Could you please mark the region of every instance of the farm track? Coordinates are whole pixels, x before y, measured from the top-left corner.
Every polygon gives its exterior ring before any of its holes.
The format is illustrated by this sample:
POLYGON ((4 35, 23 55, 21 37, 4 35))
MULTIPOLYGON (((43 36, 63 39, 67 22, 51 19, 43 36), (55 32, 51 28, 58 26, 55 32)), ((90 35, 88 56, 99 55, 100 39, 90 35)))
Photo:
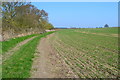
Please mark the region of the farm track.
POLYGON ((18 51, 22 45, 23 45, 35 38, 36 36, 33 37, 28 39, 27 39, 19 43, 13 48, 4 54, 2 56, 2 62, 3 62, 7 59, 14 54, 14 52, 18 51))
POLYGON ((51 43, 50 38, 55 34, 52 34, 46 37, 47 38, 42 38, 40 42, 40 43, 37 48, 37 52, 36 52, 33 64, 31 72, 31 78, 72 78, 77 77, 68 66, 61 58, 51 46, 52 42, 51 43))

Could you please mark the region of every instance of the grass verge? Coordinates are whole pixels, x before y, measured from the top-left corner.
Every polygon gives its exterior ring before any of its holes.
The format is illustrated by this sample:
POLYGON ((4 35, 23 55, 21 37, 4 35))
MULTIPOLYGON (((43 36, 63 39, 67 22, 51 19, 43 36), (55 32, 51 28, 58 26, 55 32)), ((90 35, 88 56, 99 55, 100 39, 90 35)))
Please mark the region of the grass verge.
POLYGON ((13 38, 7 41, 0 42, 2 43, 2 54, 6 54, 4 53, 6 52, 10 49, 14 47, 19 43, 25 40, 26 39, 30 38, 34 36, 37 36, 39 34, 31 34, 33 35, 22 36, 24 37, 13 38))
POLYGON ((19 50, 16 52, 15 52, 13 56, 12 56, 7 60, 3 63, 2 68, 2 77, 5 78, 26 78, 30 77, 30 72, 32 65, 32 61, 33 63, 32 59, 34 58, 34 54, 38 43, 40 39, 40 38, 44 37, 49 34, 53 33, 54 32, 50 32, 43 34, 37 37, 25 44, 19 49, 21 50, 19 50))

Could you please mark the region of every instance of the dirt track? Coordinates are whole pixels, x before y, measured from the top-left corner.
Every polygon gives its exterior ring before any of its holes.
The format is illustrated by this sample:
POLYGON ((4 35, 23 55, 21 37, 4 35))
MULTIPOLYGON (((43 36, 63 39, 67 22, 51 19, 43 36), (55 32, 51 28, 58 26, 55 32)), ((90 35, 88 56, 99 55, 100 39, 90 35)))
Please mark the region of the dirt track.
POLYGON ((56 52, 51 46, 52 43, 48 40, 51 40, 48 38, 50 38, 55 34, 50 34, 52 35, 49 35, 45 38, 43 38, 41 39, 39 44, 37 48, 37 53, 36 51, 35 57, 34 59, 32 68, 31 73, 31 78, 72 78, 77 77, 67 65, 59 56, 56 52))

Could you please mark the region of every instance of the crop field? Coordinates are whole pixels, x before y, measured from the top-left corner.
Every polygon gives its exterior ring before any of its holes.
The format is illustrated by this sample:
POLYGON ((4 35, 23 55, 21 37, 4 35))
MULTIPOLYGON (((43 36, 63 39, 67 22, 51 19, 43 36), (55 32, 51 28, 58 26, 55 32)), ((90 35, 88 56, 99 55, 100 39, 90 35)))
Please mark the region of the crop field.
POLYGON ((3 0, 1 3, 0 9, 2 13, 0 17, 0 25, 1 23, 0 30, 0 79, 4 80, 8 79, 12 80, 16 80, 23 79, 21 80, 32 79, 46 79, 44 80, 51 79, 55 80, 58 79, 72 80, 87 79, 98 79, 102 80, 107 79, 120 80, 120 31, 120 27, 118 17, 115 15, 120 13, 118 9, 120 2, 91 2, 93 1, 85 2, 72 2, 67 1, 63 2, 59 1, 52 2, 48 1, 43 3, 39 1, 31 0, 26 1, 22 0, 15 0, 11 1, 7 0, 3 0))
POLYGON ((57 32, 56 33, 52 38, 51 36, 50 42, 53 44, 51 44, 62 58, 69 66, 73 71, 75 73, 81 78, 113 78, 118 77, 118 41, 118 28, 99 28, 95 29, 64 29, 57 32))
MULTIPOLYGON (((3 41, 4 45, 2 46, 4 54, 1 54, 5 57, 8 57, 6 56, 5 56, 9 50, 16 46, 18 43, 22 42, 27 39, 34 37, 34 38, 30 40, 26 43, 20 46, 18 50, 14 51, 7 59, 2 62, 2 77, 5 78, 29 78, 33 75, 30 73, 33 71, 38 71, 36 72, 32 73, 37 75, 37 76, 33 78, 49 78, 51 74, 59 74, 63 73, 65 75, 61 75, 61 77, 69 78, 65 76, 70 75, 69 71, 70 72, 72 72, 71 76, 77 76, 80 78, 114 78, 119 77, 118 60, 118 52, 120 49, 118 46, 118 39, 119 41, 118 32, 118 28, 89 28, 84 29, 62 29, 54 32, 49 32, 42 34, 36 34, 18 38, 9 40, 10 41, 4 42, 3 41), (38 67, 34 69, 32 69, 32 68, 33 65, 38 67), (36 56, 37 54, 37 59, 33 59, 36 58, 35 54, 36 56), (38 63, 34 64, 34 62, 35 61, 38 63), (39 40, 40 42, 41 45, 39 45, 39 40), (62 60, 63 61, 65 62, 63 64, 62 60), (4 47, 7 46, 9 47, 4 47)), ((54 75, 55 78, 60 78, 59 76, 54 75)))

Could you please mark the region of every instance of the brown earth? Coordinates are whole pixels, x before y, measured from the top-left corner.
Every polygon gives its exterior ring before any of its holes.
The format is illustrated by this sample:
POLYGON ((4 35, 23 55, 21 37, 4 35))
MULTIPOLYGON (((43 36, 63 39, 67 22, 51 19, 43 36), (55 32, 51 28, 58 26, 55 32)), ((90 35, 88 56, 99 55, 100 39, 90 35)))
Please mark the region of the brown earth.
POLYGON ((49 35, 45 38, 43 38, 41 39, 39 44, 37 48, 37 53, 36 51, 35 57, 33 61, 33 64, 31 72, 31 78, 77 78, 78 76, 77 77, 65 62, 62 58, 61 60, 61 58, 55 50, 51 45, 53 43, 50 43, 49 39, 50 41, 50 38, 56 33, 49 35))
POLYGON ((9 58, 12 54, 13 56, 13 53, 17 51, 17 49, 18 51, 20 47, 25 44, 29 41, 36 37, 35 35, 34 37, 27 39, 19 43, 13 48, 4 54, 2 56, 2 62, 9 58))

